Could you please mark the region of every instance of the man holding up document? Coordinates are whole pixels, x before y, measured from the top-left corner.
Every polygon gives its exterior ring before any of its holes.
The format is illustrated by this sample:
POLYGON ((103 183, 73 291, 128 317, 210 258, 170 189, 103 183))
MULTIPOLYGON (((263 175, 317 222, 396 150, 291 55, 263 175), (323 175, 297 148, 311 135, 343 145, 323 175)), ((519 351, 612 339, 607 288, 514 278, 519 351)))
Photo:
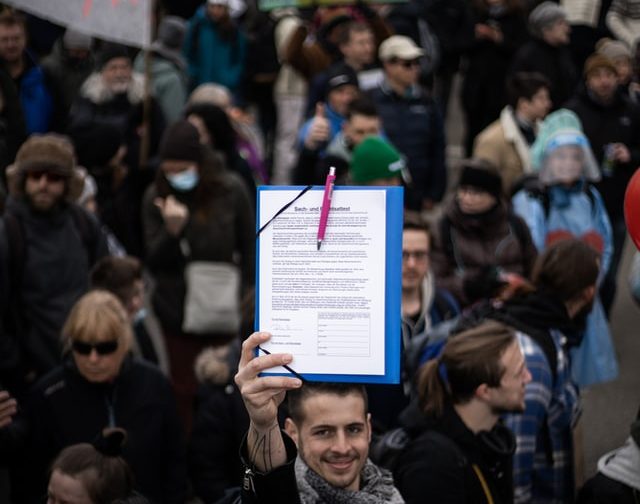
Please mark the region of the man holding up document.
POLYGON ((354 504, 400 504, 404 501, 395 487, 390 473, 374 465, 368 458, 369 444, 371 433, 370 416, 367 412, 367 396, 362 386, 355 384, 323 383, 303 383, 297 378, 274 376, 258 376, 262 372, 273 367, 291 364, 293 357, 289 354, 275 354, 255 356, 256 348, 270 339, 269 333, 254 333, 244 342, 238 372, 235 378, 250 417, 250 428, 240 451, 246 468, 242 502, 271 503, 271 502, 313 504, 348 501, 354 504), (289 412, 284 431, 280 430, 277 419, 278 408, 284 399, 287 391, 289 412))

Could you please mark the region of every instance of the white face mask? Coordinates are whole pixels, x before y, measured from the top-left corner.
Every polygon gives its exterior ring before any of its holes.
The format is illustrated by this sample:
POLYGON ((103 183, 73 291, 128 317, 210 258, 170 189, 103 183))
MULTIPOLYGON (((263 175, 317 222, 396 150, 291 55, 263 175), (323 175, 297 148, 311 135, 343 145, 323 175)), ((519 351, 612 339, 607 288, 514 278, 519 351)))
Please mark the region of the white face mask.
POLYGON ((183 192, 189 191, 195 188, 199 181, 199 173, 194 165, 186 170, 175 174, 165 175, 171 187, 178 191, 183 192))
POLYGON ((145 308, 142 308, 136 312, 133 317, 133 323, 135 324, 140 322, 146 318, 147 312, 145 308))

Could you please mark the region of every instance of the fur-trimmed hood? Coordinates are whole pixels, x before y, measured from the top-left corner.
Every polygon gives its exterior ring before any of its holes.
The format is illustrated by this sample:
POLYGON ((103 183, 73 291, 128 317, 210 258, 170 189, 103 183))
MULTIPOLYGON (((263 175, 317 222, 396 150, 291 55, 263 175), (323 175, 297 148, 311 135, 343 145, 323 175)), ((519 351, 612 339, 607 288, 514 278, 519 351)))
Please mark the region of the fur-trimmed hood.
MULTIPOLYGON (((89 100, 93 103, 99 105, 106 103, 114 99, 115 94, 105 86, 102 77, 99 72, 93 72, 83 84, 80 92, 81 96, 89 100)), ((127 94, 128 100, 132 105, 140 104, 144 98, 144 75, 133 71, 131 82, 128 88, 127 94)))

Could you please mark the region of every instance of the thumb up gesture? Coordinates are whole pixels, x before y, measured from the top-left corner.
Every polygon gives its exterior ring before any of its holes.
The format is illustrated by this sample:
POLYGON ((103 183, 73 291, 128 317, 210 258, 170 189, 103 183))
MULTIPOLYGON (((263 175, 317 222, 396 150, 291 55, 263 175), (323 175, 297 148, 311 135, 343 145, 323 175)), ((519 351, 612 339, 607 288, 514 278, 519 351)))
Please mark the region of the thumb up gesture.
POLYGON ((325 105, 320 102, 316 104, 315 113, 310 125, 309 130, 304 142, 306 148, 313 150, 318 149, 320 145, 328 141, 330 134, 330 125, 329 121, 326 117, 325 110, 325 105))

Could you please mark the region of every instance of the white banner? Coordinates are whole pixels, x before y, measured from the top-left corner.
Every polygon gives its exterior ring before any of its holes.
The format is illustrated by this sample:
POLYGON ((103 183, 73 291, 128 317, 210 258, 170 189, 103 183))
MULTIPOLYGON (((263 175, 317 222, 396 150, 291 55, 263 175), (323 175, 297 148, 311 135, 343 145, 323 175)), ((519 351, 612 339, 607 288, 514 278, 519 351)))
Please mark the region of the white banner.
POLYGON ((136 47, 145 47, 149 45, 151 34, 151 8, 152 0, 3 0, 3 3, 12 5, 19 9, 50 21, 105 40, 117 42, 136 47))

